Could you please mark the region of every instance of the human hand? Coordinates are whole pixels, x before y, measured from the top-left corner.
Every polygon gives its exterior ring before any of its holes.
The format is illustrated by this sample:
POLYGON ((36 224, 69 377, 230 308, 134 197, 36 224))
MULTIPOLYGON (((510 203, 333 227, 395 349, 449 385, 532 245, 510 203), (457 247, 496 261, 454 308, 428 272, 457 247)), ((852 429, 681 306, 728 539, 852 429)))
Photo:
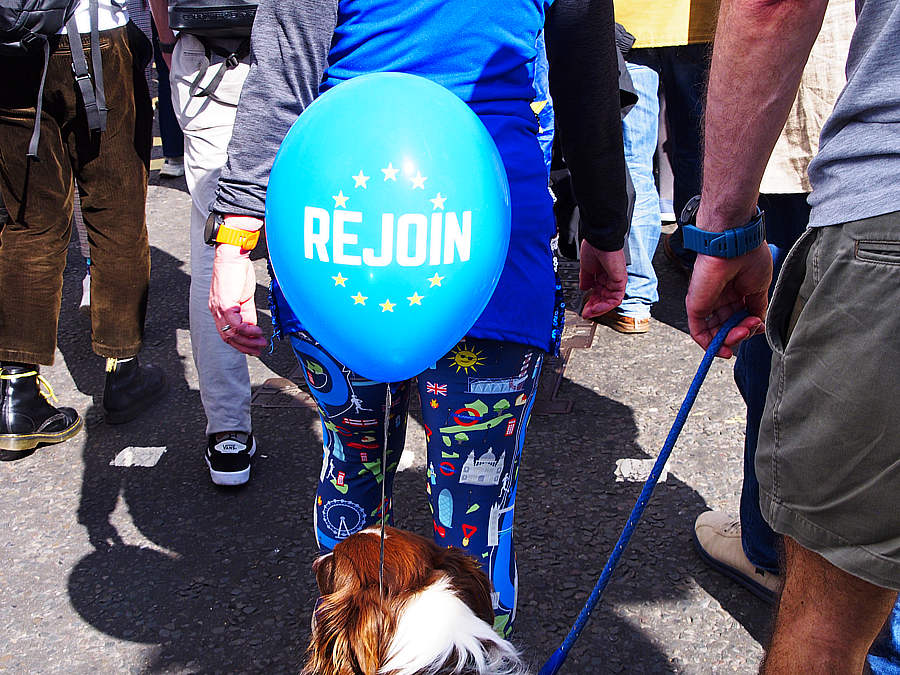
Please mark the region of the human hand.
POLYGON ((164 61, 166 65, 170 72, 171 72, 172 64, 172 54, 170 53, 163 52, 162 55, 164 61))
POLYGON ((706 349, 719 328, 739 309, 746 309, 749 315, 730 331, 717 355, 724 358, 730 358, 741 341, 765 330, 764 323, 773 268, 772 255, 766 242, 744 256, 728 259, 698 254, 694 267, 686 300, 689 329, 692 337, 700 346, 706 349))
POLYGON ((587 319, 602 315, 620 305, 624 297, 627 277, 624 249, 611 252, 599 250, 583 239, 580 250, 580 263, 579 286, 581 290, 589 292, 582 308, 582 316, 587 319))
POLYGON ((218 243, 215 253, 209 299, 209 307, 220 336, 227 343, 242 353, 259 356, 267 343, 262 331, 257 325, 257 316, 254 299, 256 285, 254 268, 249 257, 249 251, 245 251, 236 246, 218 243))

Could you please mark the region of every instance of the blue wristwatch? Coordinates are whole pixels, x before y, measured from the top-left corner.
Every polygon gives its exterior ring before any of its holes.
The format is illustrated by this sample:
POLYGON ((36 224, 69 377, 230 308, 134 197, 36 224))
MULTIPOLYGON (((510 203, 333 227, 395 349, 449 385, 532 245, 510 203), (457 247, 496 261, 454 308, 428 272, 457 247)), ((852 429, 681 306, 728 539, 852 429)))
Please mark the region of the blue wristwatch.
POLYGON ((754 250, 762 244, 765 239, 765 221, 764 212, 757 205, 757 213, 746 225, 721 232, 711 232, 699 229, 694 225, 700 202, 700 195, 689 200, 682 212, 681 219, 684 247, 700 254, 724 258, 732 258, 741 256, 754 250))

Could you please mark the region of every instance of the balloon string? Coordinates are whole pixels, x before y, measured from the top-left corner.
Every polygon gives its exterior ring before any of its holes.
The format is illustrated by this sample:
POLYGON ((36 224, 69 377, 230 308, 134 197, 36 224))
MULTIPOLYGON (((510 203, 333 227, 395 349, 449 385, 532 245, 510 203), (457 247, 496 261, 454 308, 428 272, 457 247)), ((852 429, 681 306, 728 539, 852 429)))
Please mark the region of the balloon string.
POLYGON ((391 386, 388 382, 386 388, 384 427, 384 440, 382 452, 381 467, 382 478, 381 485, 381 516, 380 539, 379 582, 379 595, 381 600, 384 600, 383 585, 384 561, 385 539, 385 530, 387 515, 387 510, 385 505, 387 474, 387 452, 389 432, 391 402, 391 386))

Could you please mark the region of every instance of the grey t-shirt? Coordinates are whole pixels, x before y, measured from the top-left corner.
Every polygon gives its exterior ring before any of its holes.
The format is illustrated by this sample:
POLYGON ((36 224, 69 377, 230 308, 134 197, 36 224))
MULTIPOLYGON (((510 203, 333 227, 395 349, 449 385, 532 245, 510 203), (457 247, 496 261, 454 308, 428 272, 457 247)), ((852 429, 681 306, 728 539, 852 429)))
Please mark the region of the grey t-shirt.
POLYGON ((809 201, 812 208, 810 226, 828 226, 871 217, 900 210, 900 57, 900 0, 856 0, 858 22, 850 47, 847 64, 847 84, 837 101, 833 113, 823 128, 818 155, 809 166, 809 177, 813 188, 809 201))

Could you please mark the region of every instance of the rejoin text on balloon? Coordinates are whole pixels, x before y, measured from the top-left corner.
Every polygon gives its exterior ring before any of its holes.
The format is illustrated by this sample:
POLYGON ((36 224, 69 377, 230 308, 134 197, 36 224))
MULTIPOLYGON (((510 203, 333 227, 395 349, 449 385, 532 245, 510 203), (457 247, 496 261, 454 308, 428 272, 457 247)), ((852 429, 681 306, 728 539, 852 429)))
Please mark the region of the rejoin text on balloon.
POLYGON ((455 212, 435 213, 429 215, 420 213, 395 214, 383 213, 381 217, 381 237, 379 249, 363 248, 358 252, 358 234, 346 226, 363 222, 363 212, 337 209, 331 214, 324 208, 306 206, 304 214, 304 258, 329 262, 328 246, 330 242, 333 262, 337 264, 377 267, 389 266, 395 258, 398 266, 411 267, 429 265, 452 264, 457 253, 461 262, 469 261, 471 240, 471 211, 463 211, 461 221, 455 212))

